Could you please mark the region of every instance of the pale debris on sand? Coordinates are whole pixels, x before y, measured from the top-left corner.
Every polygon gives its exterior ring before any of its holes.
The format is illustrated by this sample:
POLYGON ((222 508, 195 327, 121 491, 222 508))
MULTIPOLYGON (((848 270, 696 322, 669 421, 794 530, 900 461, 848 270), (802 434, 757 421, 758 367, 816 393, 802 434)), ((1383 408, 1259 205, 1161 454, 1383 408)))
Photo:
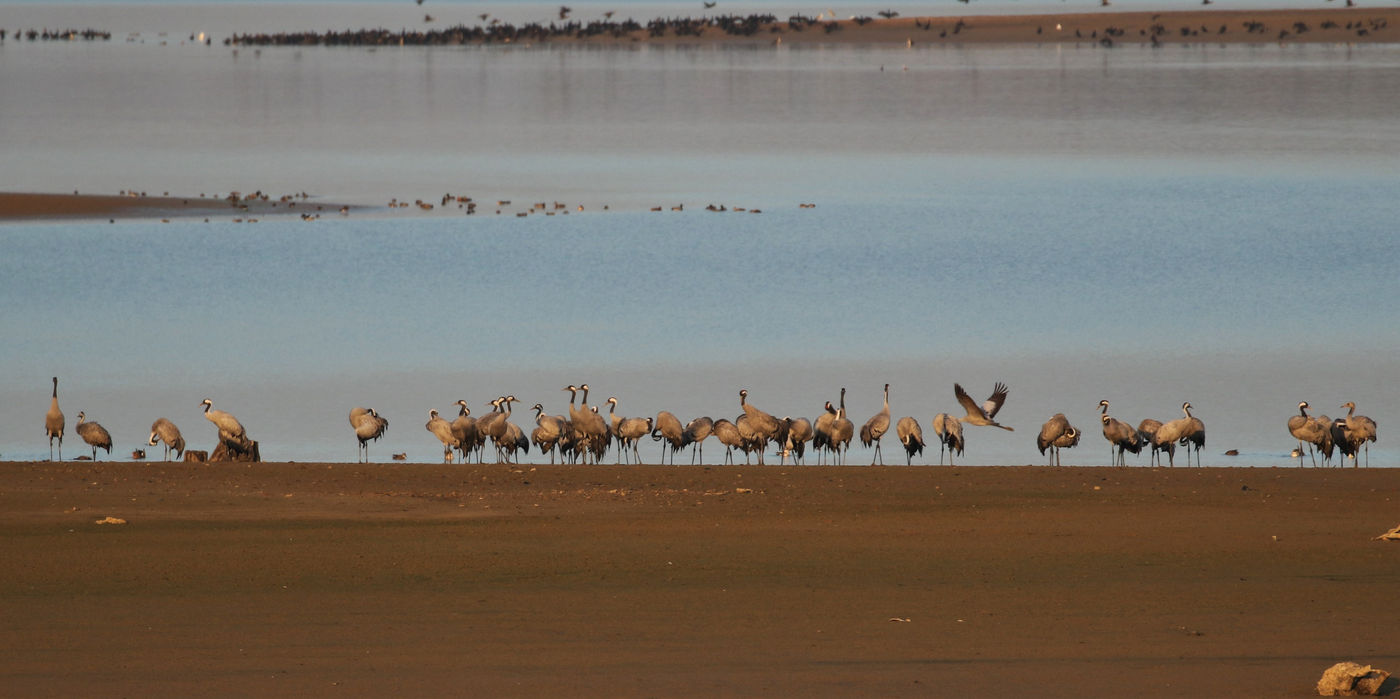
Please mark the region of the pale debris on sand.
POLYGON ((1372 540, 1400 540, 1400 526, 1396 526, 1396 527, 1383 534, 1376 537, 1372 540))
POLYGON ((105 517, 105 518, 95 521, 96 524, 127 524, 126 520, 109 516, 105 517))

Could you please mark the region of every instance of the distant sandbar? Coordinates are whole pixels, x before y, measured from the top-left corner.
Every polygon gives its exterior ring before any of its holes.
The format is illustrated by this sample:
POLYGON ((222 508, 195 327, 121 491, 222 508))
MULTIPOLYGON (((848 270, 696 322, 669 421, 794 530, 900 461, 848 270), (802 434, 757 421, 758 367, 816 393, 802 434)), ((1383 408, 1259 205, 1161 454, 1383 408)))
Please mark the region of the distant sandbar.
POLYGON ((179 217, 218 215, 246 216, 302 213, 313 215, 340 210, 339 204, 309 202, 306 195, 286 195, 275 199, 258 194, 245 196, 234 193, 224 197, 212 196, 183 197, 166 195, 150 196, 137 192, 115 195, 0 192, 0 220, 109 218, 113 219, 179 217))
POLYGON ((668 45, 906 44, 910 45, 985 43, 1097 43, 1108 47, 1116 44, 1309 42, 1314 43, 1391 43, 1400 41, 1400 8, 1335 7, 1318 9, 1226 10, 1203 6, 1195 11, 1123 12, 1112 10, 1052 14, 821 19, 806 16, 781 19, 768 15, 657 19, 643 25, 631 20, 512 25, 434 27, 416 31, 369 29, 324 32, 295 32, 240 35, 224 40, 229 45, 357 46, 509 44, 513 45, 554 44, 622 45, 642 43, 668 45))

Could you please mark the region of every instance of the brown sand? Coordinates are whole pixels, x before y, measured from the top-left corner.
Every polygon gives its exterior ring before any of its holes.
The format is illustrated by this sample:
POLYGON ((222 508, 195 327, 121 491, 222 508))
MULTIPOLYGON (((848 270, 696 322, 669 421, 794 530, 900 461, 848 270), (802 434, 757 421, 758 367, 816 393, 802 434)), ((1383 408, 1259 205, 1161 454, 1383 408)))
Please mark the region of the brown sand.
POLYGON ((12 220, 63 218, 109 218, 116 219, 209 216, 224 218, 279 214, 325 214, 338 211, 340 204, 309 202, 303 199, 283 201, 241 199, 236 203, 224 198, 203 197, 101 195, 81 194, 14 193, 0 192, 0 221, 12 220))
POLYGON ((1400 522, 1400 470, 1011 468, 553 467, 310 464, 0 463, 0 610, 0 684, 9 696, 384 695, 716 696, 727 695, 1307 696, 1323 670, 1340 659, 1400 670, 1395 594, 1400 544, 1370 540, 1400 522), (127 524, 94 524, 109 515, 127 524))

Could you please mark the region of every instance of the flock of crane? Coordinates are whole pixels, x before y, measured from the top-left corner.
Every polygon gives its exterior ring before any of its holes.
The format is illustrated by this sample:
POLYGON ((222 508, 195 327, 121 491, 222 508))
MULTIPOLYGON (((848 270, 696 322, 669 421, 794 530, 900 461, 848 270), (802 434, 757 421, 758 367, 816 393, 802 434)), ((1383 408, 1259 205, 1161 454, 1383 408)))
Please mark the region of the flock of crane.
MULTIPOLYGON (((425 428, 443 444, 445 461, 452 461, 456 452, 464 462, 475 452, 482 461, 487 440, 493 444, 498 461, 509 462, 533 444, 541 451, 568 462, 599 463, 611 444, 616 444, 618 463, 628 456, 640 464, 639 445, 644 436, 663 443, 663 465, 668 451, 673 465, 676 451, 692 447, 692 463, 703 462, 703 442, 712 435, 726 448, 725 463, 734 463, 734 449, 744 452, 746 463, 753 454, 761 465, 769 445, 775 446, 783 461, 803 462, 808 442, 817 453, 819 464, 825 455, 834 465, 843 463, 857 430, 846 416, 844 387, 836 406, 827 400, 823 414, 814 422, 804 418, 777 418, 748 402, 748 390, 739 391, 741 414, 734 420, 699 417, 684 425, 672 412, 662 410, 655 418, 623 417, 616 415, 617 397, 608 398, 608 419, 588 403, 588 384, 562 388, 571 394, 568 417, 547 415, 539 402, 534 405, 536 427, 527 440, 523 430, 509 421, 512 403, 520 402, 513 396, 504 396, 490 402, 494 410, 482 418, 473 418, 465 401, 458 400, 459 414, 450 423, 433 408, 425 428)), ((993 420, 1006 398, 1007 388, 999 382, 992 396, 980 406, 955 384, 955 391, 968 414, 956 420, 945 413, 934 417, 934 428, 940 440, 940 465, 945 447, 951 464, 953 452, 963 453, 962 423, 1010 429, 993 420)), ((891 423, 886 383, 883 409, 860 428, 859 435, 864 446, 875 445, 875 458, 884 463, 879 446, 891 423)), ((922 429, 916 419, 904 416, 896 424, 896 434, 906 448, 907 463, 924 448, 922 429)), ((387 421, 371 410, 350 416, 362 446, 387 430, 387 421)))
MULTIPOLYGON (((490 401, 492 412, 474 419, 465 400, 457 400, 458 415, 450 422, 431 409, 426 428, 444 447, 444 461, 484 461, 487 441, 494 446, 497 462, 511 463, 532 446, 562 462, 599 464, 610 446, 616 445, 616 458, 642 463, 638 447, 645 436, 663 444, 662 464, 686 447, 692 447, 692 463, 704 463, 703 442, 713 435, 726 450, 725 463, 733 463, 736 449, 764 464, 764 455, 771 445, 782 459, 803 464, 809 442, 819 463, 844 464, 856 434, 865 447, 875 446, 871 464, 884 463, 880 443, 890 427, 889 384, 885 384, 883 408, 857 430, 845 411, 845 387, 835 405, 829 400, 815 422, 804 418, 778 418, 749 403, 747 389, 738 392, 742 413, 734 420, 699 417, 683 425, 675 415, 663 409, 655 418, 619 417, 617 397, 609 397, 607 419, 588 400, 588 384, 562 388, 571 394, 567 417, 547 414, 540 402, 533 405, 536 426, 528 437, 510 418, 517 399, 513 394, 490 401)), ((1183 417, 1165 423, 1147 418, 1134 427, 1109 415, 1109 400, 1099 402, 1103 437, 1109 442, 1114 466, 1126 466, 1125 453, 1151 449, 1151 462, 1160 465, 1160 453, 1165 451, 1172 466, 1177 445, 1186 446, 1188 466, 1194 449, 1198 467, 1205 442, 1205 423, 1191 414, 1191 403, 1182 403, 1183 417)), ((1356 413, 1354 402, 1341 405, 1349 411, 1342 419, 1308 415, 1308 402, 1299 402, 1299 413, 1288 420, 1287 429, 1300 443, 1293 453, 1301 465, 1305 445, 1316 467, 1319 453, 1327 466, 1336 450, 1355 463, 1358 452, 1369 454, 1369 443, 1376 441, 1376 422, 1356 413)), ((998 381, 988 399, 979 404, 956 382, 953 393, 966 414, 958 418, 940 412, 931 421, 940 446, 939 465, 947 452, 949 464, 964 450, 963 424, 1014 430, 994 420, 1008 398, 1008 388, 998 381)), ((206 398, 202 403, 205 418, 217 428, 220 445, 233 454, 245 454, 257 448, 239 421, 206 398)), ((1060 412, 1045 422, 1035 442, 1053 466, 1060 463, 1060 450, 1078 445, 1082 433, 1060 412)), ((368 442, 377 440, 388 430, 388 420, 372 409, 355 407, 348 418, 358 441, 358 460, 368 462, 368 442)), ((183 453, 186 444, 178 428, 165 417, 153 422, 147 445, 165 444, 165 458, 183 453)), ((906 465, 926 446, 919 420, 905 415, 895 422, 895 435, 906 451, 906 465)), ((91 448, 94 461, 99 448, 111 453, 112 439, 106 429, 79 413, 75 430, 91 448)), ((60 460, 65 421, 58 404, 58 378, 54 377, 51 404, 45 420, 52 460, 55 439, 60 460)))

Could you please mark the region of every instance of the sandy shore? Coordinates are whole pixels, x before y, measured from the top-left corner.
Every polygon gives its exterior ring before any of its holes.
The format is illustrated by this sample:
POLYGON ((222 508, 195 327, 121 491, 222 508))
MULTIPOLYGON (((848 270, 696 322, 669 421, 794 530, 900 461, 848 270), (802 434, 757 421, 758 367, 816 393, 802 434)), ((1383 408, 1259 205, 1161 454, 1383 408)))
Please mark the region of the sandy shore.
POLYGON ((1307 696, 1324 668, 1341 659, 1400 670, 1393 592, 1400 544, 1370 540, 1400 522, 1400 470, 976 468, 697 468, 289 464, 67 463, 0 463, 0 588, 4 610, 0 680, 9 695, 440 695, 703 696, 726 695, 1307 696))
POLYGON ((236 201, 212 196, 167 196, 28 193, 0 192, 0 220, 52 219, 75 218, 81 219, 104 218, 112 219, 217 216, 221 219, 293 214, 324 215, 335 213, 342 205, 308 201, 304 198, 240 198, 236 201))

